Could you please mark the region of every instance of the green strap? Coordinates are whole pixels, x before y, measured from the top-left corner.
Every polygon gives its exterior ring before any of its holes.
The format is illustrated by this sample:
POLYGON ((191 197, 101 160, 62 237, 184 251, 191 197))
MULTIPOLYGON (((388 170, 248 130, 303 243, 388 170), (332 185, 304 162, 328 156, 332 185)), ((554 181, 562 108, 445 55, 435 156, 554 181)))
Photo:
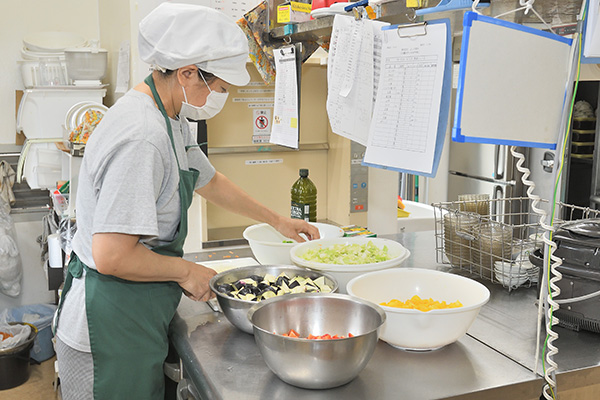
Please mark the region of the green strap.
POLYGON ((171 143, 173 150, 175 153, 175 157, 177 161, 178 169, 181 169, 175 148, 171 124, 167 113, 163 103, 156 89, 152 75, 152 73, 146 77, 144 81, 150 88, 153 95, 155 101, 158 107, 165 119, 168 133, 171 143))

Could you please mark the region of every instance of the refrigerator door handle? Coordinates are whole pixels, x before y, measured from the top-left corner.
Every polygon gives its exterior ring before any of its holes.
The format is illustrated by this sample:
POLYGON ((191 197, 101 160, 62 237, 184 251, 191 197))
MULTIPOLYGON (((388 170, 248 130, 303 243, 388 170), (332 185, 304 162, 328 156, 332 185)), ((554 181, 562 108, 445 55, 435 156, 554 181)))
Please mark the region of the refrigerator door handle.
POLYGON ((499 185, 509 186, 513 186, 517 185, 515 180, 511 180, 505 181, 503 180, 490 178, 476 175, 468 174, 461 172, 452 170, 448 170, 449 174, 477 180, 493 183, 495 183, 499 185))
MULTIPOLYGON (((491 215, 496 216, 504 215, 504 202, 498 201, 491 201, 491 215)), ((500 185, 496 185, 493 190, 493 194, 492 199, 497 200, 504 199, 505 197, 504 187, 500 185)))
POLYGON ((505 160, 506 146, 502 145, 495 145, 494 154, 494 176, 493 174, 494 179, 500 180, 504 179, 505 171, 505 160))

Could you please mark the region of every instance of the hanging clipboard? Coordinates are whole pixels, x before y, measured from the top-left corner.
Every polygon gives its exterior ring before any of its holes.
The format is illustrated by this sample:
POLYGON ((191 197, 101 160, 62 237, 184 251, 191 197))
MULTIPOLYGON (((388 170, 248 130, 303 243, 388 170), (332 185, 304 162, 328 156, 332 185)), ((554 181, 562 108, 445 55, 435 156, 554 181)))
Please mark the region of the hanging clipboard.
POLYGON ((384 33, 381 60, 381 69, 376 98, 363 165, 430 177, 435 176, 441 156, 448 122, 451 88, 451 54, 450 23, 449 19, 440 19, 417 24, 393 25, 381 28, 384 33))
POLYGON ((571 46, 572 40, 547 32, 467 11, 464 18, 455 115, 452 139, 457 142, 469 142, 555 149, 561 126, 561 119, 568 85, 573 85, 569 78, 571 66, 571 46))

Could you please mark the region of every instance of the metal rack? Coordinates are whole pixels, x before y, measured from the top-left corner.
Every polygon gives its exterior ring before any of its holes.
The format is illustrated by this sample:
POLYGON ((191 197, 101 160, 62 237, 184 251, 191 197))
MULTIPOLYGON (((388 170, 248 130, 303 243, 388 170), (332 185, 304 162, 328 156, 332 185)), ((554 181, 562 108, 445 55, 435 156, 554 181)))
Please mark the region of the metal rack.
MULTIPOLYGON (((539 282, 540 270, 529 261, 529 255, 543 246, 542 237, 544 231, 539 223, 539 216, 531 211, 531 200, 526 197, 499 199, 445 202, 433 204, 434 211, 436 246, 436 261, 467 271, 471 274, 501 285, 510 291, 522 287, 529 287, 539 282)), ((557 203, 554 221, 554 228, 565 222, 574 220, 600 217, 600 210, 561 203, 557 203)), ((541 200, 542 209, 549 206, 547 201, 541 200)), ((550 215, 546 221, 549 224, 550 215)))

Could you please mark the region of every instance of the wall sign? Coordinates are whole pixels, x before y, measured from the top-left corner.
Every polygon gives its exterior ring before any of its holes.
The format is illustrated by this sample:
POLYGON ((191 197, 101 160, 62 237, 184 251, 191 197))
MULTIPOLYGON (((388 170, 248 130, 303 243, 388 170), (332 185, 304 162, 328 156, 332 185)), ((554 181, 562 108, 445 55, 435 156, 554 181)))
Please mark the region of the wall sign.
POLYGON ((253 109, 253 133, 252 142, 253 144, 262 143, 269 143, 271 127, 271 109, 253 109))

